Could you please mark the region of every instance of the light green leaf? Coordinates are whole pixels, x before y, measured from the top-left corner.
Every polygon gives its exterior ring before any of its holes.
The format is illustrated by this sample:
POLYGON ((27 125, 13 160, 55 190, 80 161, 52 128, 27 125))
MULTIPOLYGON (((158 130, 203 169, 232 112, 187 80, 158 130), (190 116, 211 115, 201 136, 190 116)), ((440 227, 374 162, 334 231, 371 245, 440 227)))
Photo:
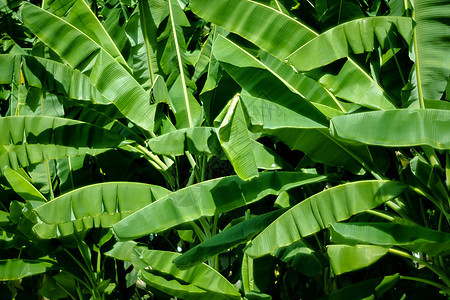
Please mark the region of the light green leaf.
MULTIPOLYGON (((256 97, 265 98, 282 106, 288 107, 304 116, 322 124, 327 124, 325 116, 318 111, 310 102, 305 99, 303 95, 292 86, 290 82, 286 81, 283 76, 286 70, 282 70, 280 75, 274 71, 233 42, 219 34, 214 44, 213 54, 224 68, 247 92, 256 97)), ((336 104, 333 107, 338 108, 336 104)))
POLYGON ((116 61, 111 55, 92 39, 83 32, 61 18, 27 2, 25 2, 21 10, 22 18, 25 25, 40 39, 63 58, 68 64, 74 68, 79 69, 84 73, 89 74, 91 84, 97 88, 105 98, 114 103, 121 112, 132 121, 143 128, 148 130, 152 130, 154 125, 154 116, 156 107, 150 104, 149 96, 146 92, 125 68, 116 61))
POLYGON ((22 176, 17 172, 8 167, 6 167, 3 172, 7 180, 15 192, 19 195, 25 200, 36 201, 41 201, 46 202, 47 200, 27 179, 22 176))
POLYGON ((345 273, 361 269, 371 265, 378 261, 381 258, 388 253, 389 248, 379 246, 367 245, 358 245, 354 246, 342 245, 327 245, 327 253, 330 260, 330 263, 335 275, 339 275, 345 273))
POLYGON ((403 17, 381 16, 357 19, 350 21, 335 27, 321 34, 298 49, 287 58, 288 62, 294 66, 299 71, 308 71, 328 64, 339 59, 347 57, 353 53, 358 54, 366 52, 372 52, 377 45, 376 41, 383 49, 390 48, 390 42, 393 43, 395 37, 393 33, 394 29, 405 39, 408 44, 412 44, 413 22, 411 18, 403 17))
POLYGON ((450 132, 448 132, 450 116, 450 111, 445 110, 423 109, 407 109, 378 112, 368 112, 336 117, 332 118, 330 129, 332 136, 350 141, 372 145, 376 145, 392 147, 406 147, 423 145, 427 145, 437 149, 450 149, 450 132))
POLYGON ((171 295, 185 299, 242 299, 236 286, 232 284, 219 273, 204 263, 186 270, 180 270, 171 262, 182 254, 172 252, 153 250, 147 250, 140 247, 135 249, 135 254, 133 258, 133 265, 140 271, 139 275, 143 281, 151 286, 171 295))
POLYGON ((376 207, 396 197, 404 190, 406 186, 400 182, 377 180, 371 181, 361 181, 349 183, 337 186, 314 195, 301 202, 290 209, 277 219, 256 237, 247 247, 245 252, 252 257, 259 257, 272 252, 279 248, 287 246, 302 238, 313 234, 321 230, 329 227, 332 223, 345 220, 356 214, 376 207))
POLYGON ((414 43, 415 64, 419 94, 419 98, 435 100, 440 100, 446 88, 450 74, 450 43, 448 43, 450 15, 450 7, 449 3, 444 1, 422 0, 414 0, 414 11, 413 18, 417 24, 415 28, 414 43))
POLYGON ((243 110, 239 95, 236 95, 231 101, 223 121, 219 128, 218 133, 220 143, 225 153, 232 165, 237 175, 244 180, 249 180, 259 175, 254 154, 251 140, 249 135, 247 121, 245 114, 243 110))
POLYGON ((0 281, 17 280, 26 277, 44 273, 53 266, 53 262, 44 260, 18 259, 7 259, 3 260, 0 260, 0 281))
POLYGON ((357 243, 364 243, 387 247, 398 246, 416 252, 424 252, 431 256, 446 255, 450 249, 450 233, 442 232, 420 226, 415 226, 391 223, 337 223, 330 226, 331 239, 333 243, 353 245, 357 243))
POLYGON ((237 176, 224 177, 198 183, 177 191, 147 206, 114 225, 113 230, 119 239, 134 239, 152 233, 156 233, 190 221, 196 220, 203 216, 212 216, 218 213, 226 212, 255 202, 269 195, 277 195, 284 190, 311 183, 326 180, 327 176, 322 176, 293 172, 264 172, 252 180, 244 181, 237 176), (161 210, 167 213, 160 214, 161 210))
POLYGON ((125 182, 112 182, 87 186, 70 192, 56 198, 49 202, 34 209, 38 218, 38 222, 32 229, 43 239, 55 238, 69 235, 84 230, 96 227, 102 227, 107 228, 112 226, 116 222, 151 203, 171 193, 163 187, 141 183, 125 182))

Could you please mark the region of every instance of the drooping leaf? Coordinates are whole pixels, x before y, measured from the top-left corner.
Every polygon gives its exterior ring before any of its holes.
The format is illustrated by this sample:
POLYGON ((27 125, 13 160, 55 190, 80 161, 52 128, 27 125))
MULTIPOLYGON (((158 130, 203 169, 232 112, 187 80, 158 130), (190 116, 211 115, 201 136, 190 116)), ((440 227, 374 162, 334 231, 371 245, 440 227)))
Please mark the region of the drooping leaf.
POLYGON ((259 232, 267 226, 284 211, 282 210, 278 210, 276 211, 253 217, 229 228, 217 234, 184 253, 173 262, 178 266, 183 269, 207 260, 209 258, 237 245, 245 242, 251 239, 259 232))
POLYGON ((376 262, 381 258, 388 253, 389 248, 379 246, 369 245, 358 245, 354 246, 342 245, 327 245, 327 252, 330 262, 332 268, 335 275, 339 275, 345 273, 361 269, 371 265, 376 262))
POLYGON ((378 112, 368 112, 336 117, 332 118, 330 130, 333 136, 350 141, 372 145, 377 145, 391 147, 407 147, 412 146, 427 145, 437 149, 450 149, 450 134, 448 130, 450 117, 450 111, 445 110, 423 109, 407 109, 378 112))
MULTIPOLYGON (((204 0, 194 0, 189 3, 194 12, 203 18, 240 35, 258 46, 265 51, 284 61, 286 57, 319 35, 303 23, 277 10, 254 1, 247 0, 243 1, 235 0, 220 1, 211 5, 210 1, 204 0)), ((343 68, 338 75, 320 72, 314 76, 318 82, 337 97, 371 108, 380 109, 390 109, 395 108, 389 96, 384 89, 377 84, 375 80, 352 59, 348 59, 343 68)))
POLYGON ((84 230, 96 227, 102 227, 107 228, 112 226, 116 222, 151 203, 171 193, 164 188, 159 186, 140 183, 126 182, 112 182, 87 186, 70 192, 60 196, 49 202, 34 209, 38 218, 38 223, 33 227, 34 231, 43 239, 55 238, 69 235, 84 230))
POLYGON ((359 181, 340 185, 316 194, 304 200, 290 209, 276 220, 257 236, 254 240, 250 242, 245 251, 249 255, 253 257, 259 257, 272 252, 279 248, 284 247, 302 238, 313 234, 321 230, 329 227, 332 223, 345 220, 356 214, 376 207, 396 197, 404 190, 406 186, 400 182, 377 180, 372 181, 359 181))
POLYGON ((312 104, 307 101, 301 93, 294 88, 291 84, 282 77, 283 73, 279 74, 274 71, 240 47, 225 37, 219 35, 215 41, 213 51, 214 55, 224 68, 247 92, 256 97, 265 98, 278 104, 285 107, 289 107, 300 114, 322 124, 326 124, 326 119, 312 104))
POLYGON ((205 264, 199 264, 187 270, 180 270, 173 264, 173 260, 180 256, 181 254, 166 251, 150 250, 139 248, 135 248, 135 254, 133 258, 133 265, 140 271, 139 276, 145 282, 151 286, 168 294, 186 299, 242 299, 236 286, 232 284, 219 273, 205 264))
POLYGON ((41 201, 46 202, 47 200, 31 183, 17 172, 7 167, 3 171, 4 175, 15 192, 21 196, 24 200, 37 201, 41 201))
POLYGON ((398 246, 416 252, 424 252, 431 256, 446 255, 450 249, 450 233, 442 232, 420 226, 415 226, 392 223, 336 223, 330 226, 331 240, 335 243, 353 245, 356 243, 365 243, 387 247, 398 246))
POLYGON ((133 239, 151 233, 156 233, 199 218, 203 216, 212 216, 217 213, 226 212, 255 202, 268 195, 276 195, 285 190, 302 185, 325 180, 326 176, 313 175, 295 172, 266 172, 249 181, 243 181, 237 176, 224 177, 198 183, 175 192, 149 205, 126 218, 113 226, 114 233, 121 239, 133 239), (161 211, 168 212, 161 215, 161 211))
POLYGON ((286 59, 299 71, 308 71, 328 64, 336 60, 347 57, 352 53, 358 54, 373 51, 376 46, 376 40, 383 49, 391 47, 389 43, 394 41, 394 37, 392 32, 394 28, 405 40, 410 45, 412 41, 413 23, 412 18, 403 17, 381 16, 358 19, 347 22, 331 29, 321 34, 298 49, 286 59))
POLYGON ((18 280, 22 278, 39 274, 44 273, 53 266, 53 262, 45 260, 18 259, 17 259, 5 259, 0 261, 0 281, 18 280))
POLYGON ((72 67, 88 73, 91 84, 97 88, 105 98, 114 103, 121 112, 132 121, 143 128, 149 130, 153 130, 154 122, 155 106, 150 104, 149 96, 146 92, 132 76, 123 65, 122 65, 103 48, 83 32, 61 18, 33 5, 29 3, 24 3, 21 12, 24 23, 30 30, 53 50, 57 53, 72 67), (64 36, 64 38, 53 38, 56 36, 64 36))

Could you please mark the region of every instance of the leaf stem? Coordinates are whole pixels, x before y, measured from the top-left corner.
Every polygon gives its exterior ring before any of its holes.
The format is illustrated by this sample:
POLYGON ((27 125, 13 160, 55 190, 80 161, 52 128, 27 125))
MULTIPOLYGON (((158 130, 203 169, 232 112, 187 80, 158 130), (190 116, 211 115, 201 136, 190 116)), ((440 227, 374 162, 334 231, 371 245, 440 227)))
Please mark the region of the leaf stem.
POLYGON ((391 247, 388 251, 393 254, 416 261, 423 265, 440 277, 441 280, 445 283, 447 287, 450 287, 450 280, 444 272, 435 266, 431 265, 431 264, 412 255, 404 251, 399 250, 392 248, 391 247))
POLYGON ((443 285, 426 279, 415 277, 405 276, 401 275, 400 278, 402 280, 407 280, 419 282, 425 283, 429 285, 431 285, 440 289, 444 291, 448 294, 450 294, 450 289, 443 285))

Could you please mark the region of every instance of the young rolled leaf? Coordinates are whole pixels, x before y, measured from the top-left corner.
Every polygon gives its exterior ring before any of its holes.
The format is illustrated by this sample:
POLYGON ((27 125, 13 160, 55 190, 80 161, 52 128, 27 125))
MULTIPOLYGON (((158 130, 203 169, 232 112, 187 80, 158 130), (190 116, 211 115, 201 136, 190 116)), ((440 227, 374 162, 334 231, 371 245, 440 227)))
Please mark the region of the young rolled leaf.
POLYGON ((406 147, 427 145, 437 149, 447 150, 450 149, 450 134, 448 128, 450 117, 450 111, 445 110, 425 109, 407 109, 378 112, 368 112, 335 117, 331 121, 331 125, 330 129, 332 136, 347 140, 365 144, 392 147, 406 147))
POLYGON ((192 248, 173 261, 179 267, 184 269, 205 261, 209 258, 219 254, 229 249, 249 240, 271 223, 276 218, 284 211, 282 210, 278 210, 276 211, 253 217, 229 228, 208 239, 200 244, 192 248))
POLYGON ((249 135, 248 128, 247 119, 240 100, 240 96, 236 95, 231 101, 227 113, 218 130, 218 136, 222 147, 225 153, 233 167, 237 175, 244 180, 249 180, 255 177, 259 176, 255 156, 253 152, 252 142, 249 135))
POLYGON ((353 53, 358 54, 372 51, 379 45, 384 49, 389 49, 395 38, 392 31, 396 31, 404 38, 408 45, 412 43, 413 21, 411 18, 390 16, 378 16, 358 19, 350 21, 335 27, 321 34, 298 49, 287 58, 288 62, 294 66, 299 71, 307 71, 321 67, 339 59, 347 57, 353 53), (320 52, 320 56, 316 54, 320 52))
POLYGON ((149 250, 140 247, 135 249, 133 260, 133 264, 139 271, 139 277, 149 285, 168 294, 185 299, 242 299, 237 287, 224 278, 221 274, 205 264, 200 264, 186 270, 180 270, 173 264, 173 260, 179 257, 181 254, 167 251, 149 250))
POLYGON ((44 273, 53 266, 54 262, 47 260, 42 260, 20 259, 6 259, 4 260, 0 260, 0 281, 17 280, 26 277, 44 273))
POLYGON ((72 67, 88 73, 91 84, 97 88, 105 98, 114 103, 123 114, 132 121, 143 128, 148 130, 152 130, 154 125, 154 116, 156 107, 150 104, 149 96, 146 92, 132 76, 125 67, 118 62, 113 56, 100 45, 82 31, 63 19, 27 2, 25 2, 21 10, 22 18, 25 25, 40 39, 59 55, 72 67), (55 38, 63 36, 64 38, 55 38))
POLYGON ((370 245, 358 245, 354 246, 342 245, 327 245, 327 252, 330 262, 332 268, 335 275, 339 275, 345 273, 358 270, 364 268, 373 264, 389 252, 389 248, 385 247, 370 245))
POLYGON ((333 243, 353 245, 357 243, 364 243, 387 247, 398 246, 416 252, 424 252, 430 256, 447 255, 450 249, 450 234, 423 227, 392 223, 373 223, 335 223, 330 226, 331 239, 333 243))
POLYGON ((345 220, 356 214, 376 207, 398 196, 406 187, 403 183, 392 181, 375 180, 371 181, 360 181, 337 186, 314 195, 304 200, 290 209, 276 220, 263 231, 252 241, 247 246, 245 252, 252 257, 259 257, 270 253, 279 248, 287 246, 302 238, 313 234, 323 229, 327 228, 333 223, 345 220))
POLYGON ((73 234, 80 231, 96 227, 108 228, 123 218, 151 203, 171 193, 164 188, 159 186, 140 183, 126 182, 111 182, 87 186, 70 192, 58 197, 51 201, 34 209, 39 221, 33 228, 39 237, 45 239, 56 238, 73 234))
POLYGON ((218 213, 223 213, 255 202, 269 195, 277 195, 281 192, 291 188, 325 180, 327 176, 314 175, 297 172, 266 172, 249 181, 243 181, 237 176, 224 177, 198 183, 174 192, 147 206, 119 222, 113 226, 113 231, 119 239, 126 240, 134 239, 152 233, 156 233, 190 221, 196 220, 203 216, 212 216, 218 213), (161 210, 167 213, 160 214, 161 210))

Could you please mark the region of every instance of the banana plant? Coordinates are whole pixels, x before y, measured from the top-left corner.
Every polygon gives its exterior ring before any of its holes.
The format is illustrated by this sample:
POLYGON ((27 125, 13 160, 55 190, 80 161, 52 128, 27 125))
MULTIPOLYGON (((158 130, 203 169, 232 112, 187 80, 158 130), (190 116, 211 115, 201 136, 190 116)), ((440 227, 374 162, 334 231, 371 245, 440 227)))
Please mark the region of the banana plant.
POLYGON ((432 297, 445 300, 450 294, 450 278, 448 272, 450 213, 449 59, 448 24, 450 6, 436 0, 383 1, 224 0, 220 1, 194 0, 53 0, 28 2, 19 0, 0 2, 0 293, 10 298, 89 299, 129 298, 137 299, 202 298, 233 299, 339 299, 432 297))

